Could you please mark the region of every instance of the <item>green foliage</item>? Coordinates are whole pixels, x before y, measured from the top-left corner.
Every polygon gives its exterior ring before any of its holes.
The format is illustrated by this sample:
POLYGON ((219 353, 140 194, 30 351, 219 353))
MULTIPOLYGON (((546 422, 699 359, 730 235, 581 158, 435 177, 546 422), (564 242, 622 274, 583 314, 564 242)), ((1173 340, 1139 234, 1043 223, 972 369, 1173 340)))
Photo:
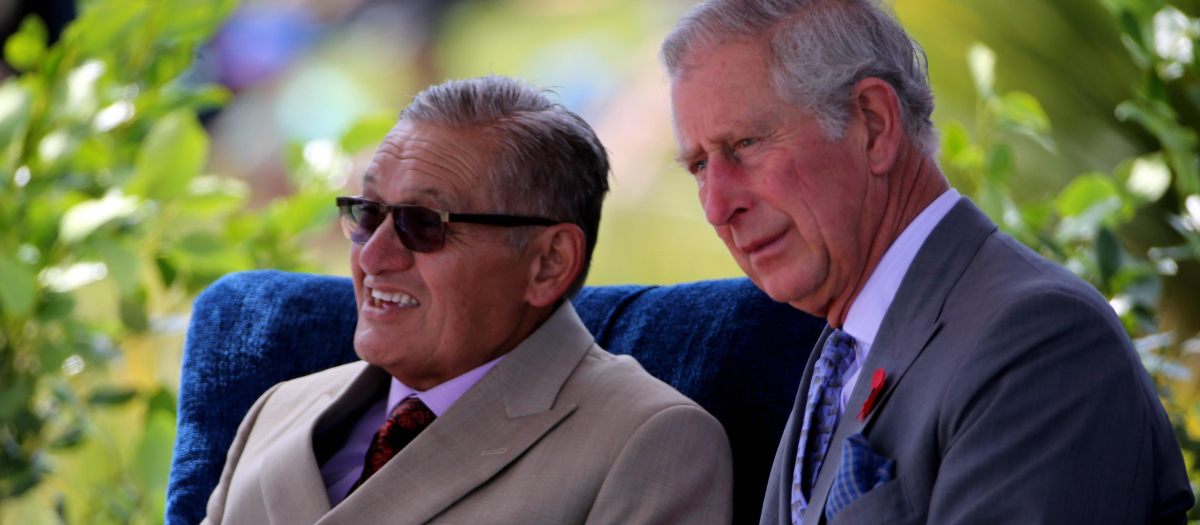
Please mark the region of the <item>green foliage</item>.
MULTIPOLYGON (((1183 446, 1194 487, 1200 480, 1200 396, 1195 383, 1194 363, 1183 358, 1200 348, 1194 325, 1185 321, 1197 313, 1163 302, 1164 281, 1195 270, 1194 260, 1200 259, 1200 139, 1185 115, 1195 115, 1200 106, 1200 70, 1192 50, 1200 33, 1200 19, 1190 18, 1164 1, 1101 0, 1117 19, 1124 45, 1143 74, 1143 84, 1135 89, 1132 99, 1120 104, 1114 112, 1118 119, 1136 125, 1155 139, 1162 149, 1124 160, 1110 173, 1086 173, 1077 176, 1056 195, 1019 204, 1013 202, 1006 178, 1013 172, 1012 141, 1030 139, 1049 149, 1050 122, 1035 97, 1015 92, 997 94, 994 85, 995 54, 978 44, 967 54, 979 97, 975 138, 959 123, 949 123, 943 132, 943 165, 955 186, 969 194, 1005 231, 1063 265, 1101 290, 1122 319, 1147 369, 1151 372, 1183 446), (1177 242, 1164 246, 1143 246, 1134 231, 1175 231, 1177 242)), ((1191 519, 1200 518, 1200 511, 1192 511, 1191 519)))
POLYGON ((327 229, 333 218, 332 196, 343 180, 349 163, 343 152, 369 146, 386 132, 381 117, 363 122, 342 140, 304 144, 294 170, 295 193, 250 210, 248 186, 243 181, 206 173, 210 140, 196 113, 225 103, 231 96, 222 86, 191 84, 185 79, 195 51, 236 7, 232 0, 88 0, 80 2, 81 14, 51 46, 44 22, 31 15, 4 45, 5 60, 22 74, 0 84, 0 325, 0 521, 31 513, 54 523, 161 523, 166 481, 175 429, 175 398, 153 371, 161 341, 182 342, 161 326, 177 322, 197 293, 222 274, 256 268, 307 269, 302 242, 309 232, 327 229))

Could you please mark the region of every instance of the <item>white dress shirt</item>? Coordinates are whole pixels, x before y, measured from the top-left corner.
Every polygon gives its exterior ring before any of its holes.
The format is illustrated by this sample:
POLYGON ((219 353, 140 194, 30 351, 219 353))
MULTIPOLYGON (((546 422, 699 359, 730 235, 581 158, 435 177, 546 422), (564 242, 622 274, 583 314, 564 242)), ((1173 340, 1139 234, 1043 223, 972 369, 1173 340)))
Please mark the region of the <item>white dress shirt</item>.
POLYGON ((919 214, 903 231, 885 253, 849 309, 842 329, 855 339, 855 361, 846 372, 840 397, 839 413, 844 413, 865 361, 885 315, 893 301, 902 281, 919 250, 934 229, 949 212, 959 200, 961 194, 951 188, 936 199, 919 214))
POLYGON ((342 447, 321 466, 320 470, 332 508, 345 499, 354 484, 362 474, 366 455, 372 440, 391 412, 400 402, 409 397, 417 396, 438 418, 489 371, 504 358, 503 354, 494 360, 423 392, 411 388, 392 377, 388 399, 379 399, 367 410, 355 425, 342 447))

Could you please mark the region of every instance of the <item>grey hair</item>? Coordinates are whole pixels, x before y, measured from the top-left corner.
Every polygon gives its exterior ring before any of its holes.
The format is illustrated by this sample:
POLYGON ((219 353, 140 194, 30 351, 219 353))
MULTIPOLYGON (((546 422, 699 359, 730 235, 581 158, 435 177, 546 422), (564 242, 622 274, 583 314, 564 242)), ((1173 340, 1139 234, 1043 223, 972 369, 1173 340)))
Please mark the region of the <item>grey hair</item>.
POLYGON ((838 140, 844 136, 849 120, 854 85, 866 78, 879 78, 889 83, 897 93, 902 112, 902 121, 912 143, 927 158, 936 159, 940 139, 931 119, 934 99, 928 78, 927 59, 920 45, 909 37, 890 9, 876 0, 709 0, 695 7, 682 18, 663 43, 661 53, 671 80, 690 68, 698 53, 731 42, 769 38, 768 59, 774 89, 785 100, 813 114, 821 126, 825 140, 838 140))
MULTIPOLYGON (((539 216, 580 226, 585 236, 585 255, 581 272, 565 296, 571 298, 580 290, 587 275, 598 234, 602 203, 609 189, 610 164, 607 153, 593 130, 581 117, 550 99, 547 91, 518 80, 497 74, 461 80, 450 80, 422 91, 401 114, 401 119, 414 123, 479 130, 491 139, 494 146, 486 171, 497 207, 495 213, 539 216)), ((513 243, 522 247, 529 238, 529 228, 513 228, 513 243)))

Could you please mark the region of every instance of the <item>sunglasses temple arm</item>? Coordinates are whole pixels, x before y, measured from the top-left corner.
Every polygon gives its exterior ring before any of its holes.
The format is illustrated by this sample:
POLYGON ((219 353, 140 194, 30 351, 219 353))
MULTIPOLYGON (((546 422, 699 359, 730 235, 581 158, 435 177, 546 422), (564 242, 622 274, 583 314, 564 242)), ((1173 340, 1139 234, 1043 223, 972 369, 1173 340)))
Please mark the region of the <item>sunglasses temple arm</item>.
POLYGON ((483 214, 466 214, 450 213, 447 221, 452 222, 483 224, 501 226, 550 225, 558 224, 558 221, 553 221, 548 219, 537 217, 528 217, 505 215, 483 214))

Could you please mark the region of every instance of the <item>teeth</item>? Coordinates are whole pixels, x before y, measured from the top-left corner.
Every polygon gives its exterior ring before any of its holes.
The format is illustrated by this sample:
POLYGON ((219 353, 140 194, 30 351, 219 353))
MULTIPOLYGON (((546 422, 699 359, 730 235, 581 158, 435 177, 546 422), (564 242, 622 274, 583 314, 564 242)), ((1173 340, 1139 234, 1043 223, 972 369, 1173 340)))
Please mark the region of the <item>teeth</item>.
POLYGON ((383 292, 375 289, 368 288, 368 289, 376 307, 381 307, 383 301, 394 303, 401 306, 418 306, 419 302, 414 298, 407 294, 398 292, 394 293, 383 292))

